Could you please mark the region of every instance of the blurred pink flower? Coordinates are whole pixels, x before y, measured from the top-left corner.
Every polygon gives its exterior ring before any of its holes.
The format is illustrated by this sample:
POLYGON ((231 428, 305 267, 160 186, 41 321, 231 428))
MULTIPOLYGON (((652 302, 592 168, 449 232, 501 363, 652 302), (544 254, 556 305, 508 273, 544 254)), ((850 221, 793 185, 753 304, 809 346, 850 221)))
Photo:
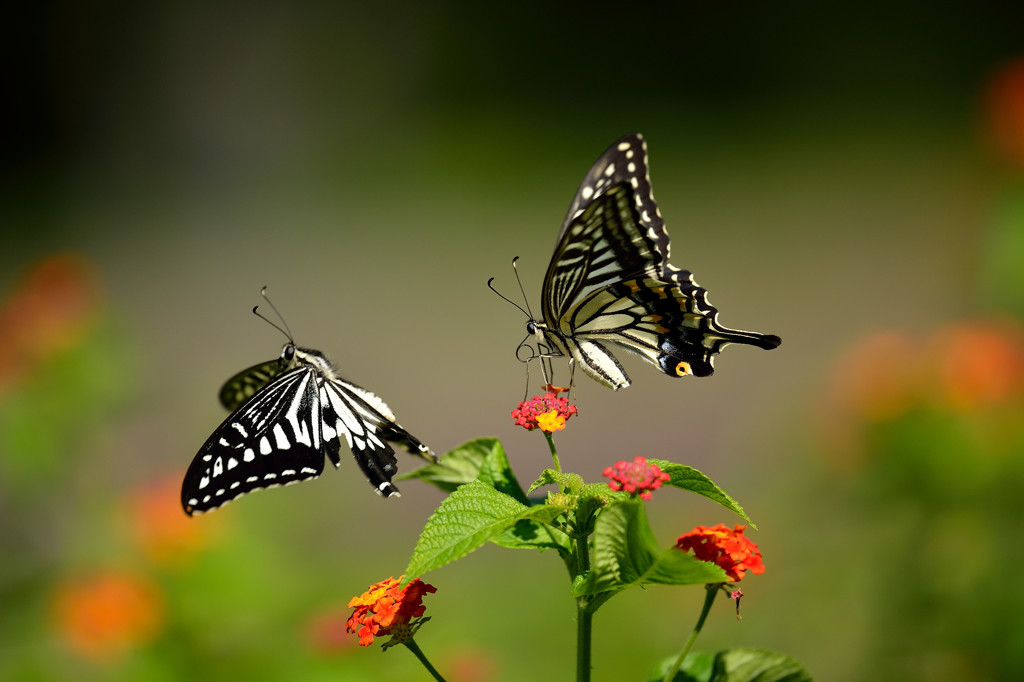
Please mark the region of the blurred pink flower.
POLYGON ((446 657, 443 668, 446 672, 446 678, 452 682, 486 682, 500 678, 498 671, 498 661, 493 654, 482 649, 461 649, 454 652, 449 652, 446 657))
POLYGON ((348 635, 346 627, 349 614, 348 609, 343 605, 339 605, 335 608, 328 610, 312 617, 307 623, 306 629, 309 642, 313 650, 322 655, 333 655, 352 648, 357 644, 348 635))

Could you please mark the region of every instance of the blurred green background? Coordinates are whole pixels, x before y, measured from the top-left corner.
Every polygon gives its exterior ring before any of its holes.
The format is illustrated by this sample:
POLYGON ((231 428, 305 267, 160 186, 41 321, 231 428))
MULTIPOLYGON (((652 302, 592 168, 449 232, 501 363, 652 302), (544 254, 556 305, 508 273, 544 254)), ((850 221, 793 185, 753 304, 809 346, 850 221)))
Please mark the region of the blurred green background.
MULTIPOLYGON (((513 354, 526 320, 485 288, 487 277, 515 298, 510 260, 516 255, 533 305, 566 207, 592 160, 621 134, 640 130, 648 140, 655 193, 673 239, 673 264, 693 270, 729 326, 779 334, 785 343, 774 352, 729 348, 712 379, 672 381, 627 358, 634 385, 617 394, 586 380, 578 388, 579 417, 557 436, 563 465, 593 480, 613 461, 646 454, 697 466, 741 502, 754 520, 768 572, 744 581, 744 619, 719 604, 696 648, 767 647, 797 657, 820 679, 1014 679, 1024 667, 1024 590, 1014 580, 1022 528, 1024 345, 1024 6, 1012 2, 962 3, 525 4, 157 3, 39 2, 8 8, 2 34, 7 119, 0 165, 0 679, 420 679, 412 656, 361 649, 341 633, 347 599, 402 569, 440 492, 408 481, 399 501, 378 499, 350 461, 315 482, 252 495, 208 516, 186 520, 177 503, 179 481, 195 452, 224 416, 215 398, 222 382, 243 367, 277 356, 283 337, 249 312, 265 284, 301 344, 324 350, 350 378, 383 395, 409 430, 440 453, 480 434, 501 437, 524 484, 549 462, 541 436, 515 428, 508 415, 522 397, 524 372, 513 354)), ((574 609, 557 557, 489 548, 425 578, 437 587, 419 643, 451 681, 572 678, 574 609)), ((618 596, 595 619, 595 680, 639 679, 683 644, 703 600, 702 590, 654 588, 618 596)), ((697 524, 736 522, 710 502, 663 490, 651 501, 650 516, 665 546, 697 524)))

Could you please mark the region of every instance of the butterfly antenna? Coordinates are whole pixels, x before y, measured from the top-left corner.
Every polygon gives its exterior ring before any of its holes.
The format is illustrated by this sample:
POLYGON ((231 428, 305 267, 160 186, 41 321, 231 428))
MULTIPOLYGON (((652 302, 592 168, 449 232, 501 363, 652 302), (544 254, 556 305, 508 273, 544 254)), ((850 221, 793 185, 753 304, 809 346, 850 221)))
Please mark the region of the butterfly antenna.
POLYGON ((488 288, 489 288, 502 299, 516 307, 522 312, 531 320, 533 319, 532 315, 529 311, 502 294, 494 287, 492 283, 495 278, 491 277, 487 283, 488 288))
POLYGON ((526 305, 527 313, 531 321, 536 319, 533 315, 529 305, 529 300, 525 293, 525 291, 518 273, 518 270, 516 265, 519 258, 518 256, 513 258, 512 265, 516 278, 517 282, 526 305))
POLYGON ((267 285, 261 288, 261 295, 267 302, 280 320, 283 327, 279 325, 264 315, 258 312, 258 305, 253 307, 253 313, 281 332, 286 335, 290 342, 294 343, 293 337, 287 324, 283 317, 276 307, 266 294, 267 285))

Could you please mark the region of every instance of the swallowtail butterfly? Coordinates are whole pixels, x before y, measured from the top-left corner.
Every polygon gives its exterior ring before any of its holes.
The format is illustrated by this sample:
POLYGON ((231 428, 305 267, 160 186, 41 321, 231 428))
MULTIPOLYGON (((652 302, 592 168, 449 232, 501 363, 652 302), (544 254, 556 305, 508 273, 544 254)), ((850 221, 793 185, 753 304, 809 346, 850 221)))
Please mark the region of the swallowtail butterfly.
POLYGON ((566 354, 596 381, 616 390, 631 384, 627 374, 608 346, 614 345, 635 353, 670 376, 707 376, 713 373, 713 358, 726 344, 737 343, 771 349, 780 345, 780 337, 730 329, 718 324, 718 310, 708 302, 707 291, 696 284, 690 272, 669 265, 669 236, 651 190, 645 141, 640 134, 629 134, 610 146, 590 168, 569 207, 542 288, 542 320, 530 320, 526 330, 536 339, 541 357, 558 357, 566 354))
POLYGON ((342 378, 328 359, 319 351, 296 346, 290 337, 278 359, 255 365, 230 378, 220 391, 220 402, 232 413, 211 435, 190 464, 184 479, 181 499, 184 510, 190 515, 209 511, 253 490, 285 485, 321 475, 326 457, 339 468, 341 440, 345 440, 359 466, 377 492, 384 497, 400 494, 391 481, 397 470, 397 461, 390 441, 423 458, 436 461, 430 450, 398 424, 392 411, 378 396, 342 378))

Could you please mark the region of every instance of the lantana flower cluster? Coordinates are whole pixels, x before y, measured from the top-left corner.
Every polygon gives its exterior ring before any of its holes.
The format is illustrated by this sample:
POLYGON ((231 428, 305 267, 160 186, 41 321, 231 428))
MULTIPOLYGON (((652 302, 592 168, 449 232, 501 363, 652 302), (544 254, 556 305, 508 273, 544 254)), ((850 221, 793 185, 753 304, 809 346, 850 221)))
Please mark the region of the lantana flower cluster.
POLYGON ((578 412, 577 408, 569 403, 567 398, 558 397, 557 393, 549 392, 541 396, 536 396, 525 401, 520 402, 517 408, 510 413, 516 425, 520 425, 527 430, 538 428, 549 433, 564 429, 567 420, 578 412))
POLYGON ((623 490, 632 494, 638 494, 641 499, 646 500, 651 499, 651 493, 670 479, 670 474, 661 471, 659 466, 647 462, 646 458, 637 455, 632 462, 620 461, 613 466, 604 468, 603 475, 610 478, 609 487, 615 491, 623 490))
POLYGON ((743 535, 746 526, 738 524, 731 530, 722 523, 712 527, 700 526, 678 538, 675 547, 683 551, 692 550, 697 559, 714 563, 724 570, 729 577, 729 582, 737 582, 743 578, 747 570, 754 574, 762 574, 765 568, 762 562, 762 556, 756 544, 743 535))
POLYGON ((346 630, 351 633, 358 634, 360 646, 369 646, 376 636, 394 635, 399 643, 410 639, 420 624, 428 619, 417 622, 412 621, 421 617, 425 611, 422 601, 423 594, 436 592, 436 588, 416 578, 404 587, 400 587, 402 576, 397 579, 392 577, 370 586, 365 593, 350 600, 347 607, 355 609, 346 624, 346 630))

